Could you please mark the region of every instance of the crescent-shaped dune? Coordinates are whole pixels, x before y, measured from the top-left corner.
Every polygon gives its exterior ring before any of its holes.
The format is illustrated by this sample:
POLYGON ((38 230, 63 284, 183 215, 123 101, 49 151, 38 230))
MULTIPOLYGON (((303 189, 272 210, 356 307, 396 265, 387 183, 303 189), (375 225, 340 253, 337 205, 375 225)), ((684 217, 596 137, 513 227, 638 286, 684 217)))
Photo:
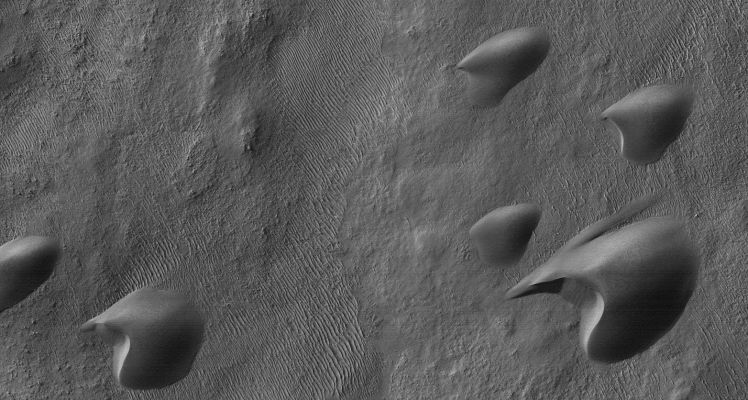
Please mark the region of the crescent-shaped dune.
POLYGON ((634 207, 630 207, 593 225, 571 240, 548 261, 507 292, 507 298, 516 298, 536 293, 561 293, 569 280, 591 289, 580 304, 581 318, 580 341, 585 352, 591 360, 609 363, 621 361, 646 350, 671 329, 681 315, 695 288, 698 274, 699 257, 694 245, 687 235, 683 223, 673 217, 654 217, 609 231, 624 218, 640 210, 649 203, 640 202, 634 207))
POLYGON ((642 88, 631 93, 602 112, 601 119, 608 122, 618 132, 620 140, 620 152, 623 157, 636 164, 649 164, 658 161, 667 149, 680 135, 691 112, 694 100, 694 93, 688 88, 672 85, 655 85, 642 88))
POLYGON ((81 331, 94 331, 108 344, 113 347, 113 373, 116 381, 124 387, 143 390, 161 388, 175 383, 188 375, 202 343, 204 330, 204 322, 202 316, 187 298, 178 293, 150 288, 143 288, 130 293, 101 314, 90 320, 81 326, 81 331))
POLYGON ((39 236, 29 236, 12 240, 0 246, 0 313, 25 299, 50 277, 61 252, 59 243, 52 238, 39 236))
POLYGON ((511 89, 535 71, 544 60, 550 48, 550 37, 544 29, 537 27, 522 27, 499 33, 481 44, 466 56, 457 64, 457 68, 466 72, 468 77, 468 96, 474 105, 482 107, 497 106, 511 89))
POLYGON ((482 261, 492 265, 510 265, 516 263, 524 254, 530 239, 541 217, 541 209, 537 206, 528 202, 510 206, 500 207, 487 214, 474 224, 469 231, 469 235, 482 261))

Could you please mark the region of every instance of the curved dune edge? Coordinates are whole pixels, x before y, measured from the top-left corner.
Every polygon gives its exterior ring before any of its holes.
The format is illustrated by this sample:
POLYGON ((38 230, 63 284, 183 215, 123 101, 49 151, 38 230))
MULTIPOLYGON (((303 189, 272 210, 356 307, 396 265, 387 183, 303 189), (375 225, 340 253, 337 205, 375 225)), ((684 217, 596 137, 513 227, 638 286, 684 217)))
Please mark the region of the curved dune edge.
POLYGON ((522 203, 515 205, 500 207, 488 213, 475 223, 469 231, 469 236, 481 260, 489 265, 506 266, 511 265, 520 260, 525 253, 530 240, 540 220, 542 212, 537 205, 529 203, 522 203))
POLYGON ((580 345, 591 360, 604 363, 619 362, 647 350, 673 327, 682 314, 695 288, 698 271, 699 257, 681 222, 671 217, 652 217, 611 231, 619 223, 639 213, 654 202, 654 198, 648 197, 633 202, 616 213, 589 226, 572 239, 544 264, 529 274, 507 292, 506 299, 512 299, 539 293, 561 293, 567 281, 577 281, 589 287, 594 294, 578 305, 580 309, 580 345))
POLYGON ((175 383, 188 375, 202 343, 204 332, 204 321, 192 304, 182 295, 168 291, 146 288, 131 293, 100 314, 80 326, 82 331, 93 331, 113 348, 113 357, 112 370, 117 383, 127 388, 142 390, 163 388, 175 383))
POLYGON ((28 236, 12 240, 0 246, 0 312, 12 307, 22 301, 34 292, 40 286, 49 279, 61 254, 61 247, 57 240, 43 236, 28 236))
POLYGON ((120 342, 116 343, 113 349, 114 350, 113 357, 113 370, 116 381, 118 384, 122 384, 121 379, 121 374, 125 361, 130 349, 130 338, 126 335, 122 334, 120 342))
POLYGON ((580 343, 585 353, 589 356, 589 341, 595 328, 598 324, 604 312, 605 306, 605 300, 599 292, 595 291, 593 299, 588 300, 589 302, 582 307, 580 311, 580 343))
POLYGON ((690 115, 694 101, 694 94, 692 90, 685 87, 666 84, 644 87, 629 94, 602 112, 600 117, 612 128, 619 138, 619 152, 624 158, 633 163, 643 165, 649 164, 659 161, 671 144, 679 137, 685 126, 687 119, 690 115))
POLYGON ((523 27, 502 32, 486 40, 467 55, 457 64, 457 68, 466 72, 468 76, 467 94, 471 102, 477 107, 490 107, 498 105, 512 88, 532 74, 543 62, 550 48, 550 37, 544 29, 537 27, 523 27))

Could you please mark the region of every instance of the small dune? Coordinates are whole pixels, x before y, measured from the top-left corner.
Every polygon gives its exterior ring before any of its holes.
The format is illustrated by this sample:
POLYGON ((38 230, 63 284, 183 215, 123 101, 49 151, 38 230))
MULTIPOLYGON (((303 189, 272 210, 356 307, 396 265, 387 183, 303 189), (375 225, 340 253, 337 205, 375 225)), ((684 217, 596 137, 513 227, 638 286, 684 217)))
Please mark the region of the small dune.
POLYGON ((470 238, 478 252, 480 259, 485 263, 498 266, 508 266, 517 262, 524 254, 530 239, 541 217, 541 210, 534 204, 524 203, 515 205, 497 208, 483 217, 473 225, 469 232, 470 238))
POLYGON ((544 29, 536 27, 522 27, 497 34, 481 44, 466 56, 458 63, 457 68, 466 72, 468 77, 468 96, 473 104, 480 107, 490 107, 498 105, 511 89, 535 71, 545 59, 550 47, 550 37, 544 29))
POLYGON ((56 240, 47 237, 35 236, 30 236, 12 240, 0 246, 0 313, 20 302, 32 293, 50 277, 61 252, 59 244, 56 240))
POLYGON ((135 291, 124 297, 102 313, 81 326, 81 331, 94 331, 108 344, 113 347, 113 373, 117 382, 127 388, 141 390, 162 388, 177 382, 188 375, 202 344, 204 332, 204 323, 203 318, 191 302, 183 295, 169 291, 150 288, 144 288, 135 291))
POLYGON ((699 257, 694 245, 687 235, 683 223, 673 217, 654 217, 613 230, 618 223, 640 212, 652 203, 651 198, 636 202, 615 214, 588 227, 571 240, 550 259, 508 291, 506 297, 512 299, 538 293, 557 293, 581 309, 580 339, 583 350, 591 360, 606 363, 620 362, 646 350, 670 330, 682 314, 696 286, 699 262, 699 257))
POLYGON ((656 162, 660 159, 670 144, 678 138, 690 114, 694 100, 694 94, 690 89, 678 86, 665 84, 645 87, 631 93, 602 112, 601 119, 609 122, 620 136, 620 154, 632 163, 644 165, 656 162))

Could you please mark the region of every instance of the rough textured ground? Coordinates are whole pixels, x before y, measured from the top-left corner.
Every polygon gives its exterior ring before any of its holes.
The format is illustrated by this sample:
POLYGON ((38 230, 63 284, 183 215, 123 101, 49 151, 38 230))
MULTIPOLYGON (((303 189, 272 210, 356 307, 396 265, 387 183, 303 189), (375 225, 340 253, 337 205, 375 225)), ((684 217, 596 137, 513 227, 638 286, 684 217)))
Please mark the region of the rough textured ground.
POLYGON ((349 0, 287 1, 5 0, 0 7, 0 238, 4 241, 23 234, 53 234, 64 244, 64 255, 52 278, 26 301, 0 315, 0 399, 737 399, 748 390, 748 306, 746 269, 748 233, 747 3, 741 0, 687 0, 659 2, 349 0), (700 285, 681 320, 670 333, 645 354, 609 367, 589 363, 578 346, 578 318, 573 308, 548 295, 504 303, 503 293, 581 228, 646 192, 670 192, 668 200, 648 213, 684 216, 703 257, 700 285), (110 371, 111 352, 98 337, 80 334, 76 328, 131 291, 147 285, 189 292, 207 315, 207 337, 192 374, 167 390, 127 392, 114 384, 110 371), (635 168, 617 155, 617 138, 597 119, 601 111, 637 87, 658 82, 693 83, 698 99, 683 135, 656 165, 635 168), (498 108, 477 111, 464 100, 465 78, 454 65, 483 40, 503 30, 524 25, 544 26, 553 37, 551 52, 536 73, 512 91, 498 108), (467 241, 469 227, 490 209, 516 202, 536 202, 545 212, 524 261, 501 271, 481 264, 467 241))

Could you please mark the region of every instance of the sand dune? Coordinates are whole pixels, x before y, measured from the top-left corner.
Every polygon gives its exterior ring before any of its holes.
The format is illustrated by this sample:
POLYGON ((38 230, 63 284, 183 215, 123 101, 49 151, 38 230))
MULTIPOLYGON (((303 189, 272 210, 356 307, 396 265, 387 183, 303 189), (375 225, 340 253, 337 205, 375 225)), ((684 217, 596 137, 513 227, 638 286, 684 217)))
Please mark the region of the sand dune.
POLYGON ((551 40, 544 28, 534 27, 522 27, 499 33, 482 43, 457 64, 457 68, 467 72, 468 78, 468 96, 475 105, 486 107, 498 105, 511 89, 535 71, 544 60, 551 46, 551 40))
POLYGON ((56 263, 60 256, 60 245, 52 238, 36 236, 31 236, 14 239, 0 246, 0 312, 5 310, 17 304, 31 294, 51 276, 56 263))
POLYGON ((102 313, 81 325, 81 331, 85 332, 94 331, 108 344, 113 347, 112 371, 116 382, 127 388, 142 390, 162 388, 174 384, 188 375, 201 346, 204 334, 204 322, 201 315, 184 295, 178 293, 150 288, 143 288, 130 293, 102 313))
POLYGON ((524 254, 532 234, 540 219, 541 211, 535 204, 523 203, 518 205, 500 207, 492 211, 483 217, 471 227, 469 234, 482 260, 488 264, 508 266, 517 262, 524 254))
POLYGON ((698 251, 685 231, 683 222, 671 217, 654 217, 615 229, 616 225, 642 211, 651 204, 651 200, 645 198, 629 205, 614 215, 592 225, 573 238, 547 261, 507 292, 507 298, 516 298, 537 293, 562 293, 565 280, 575 280, 592 290, 580 293, 564 293, 561 297, 570 298, 572 303, 581 305, 580 341, 585 352, 591 360, 609 363, 622 361, 646 350, 671 329, 683 312, 696 286, 700 261, 698 251))
POLYGON ((601 115, 602 119, 610 122, 619 135, 620 139, 620 153, 627 159, 638 164, 649 164, 659 160, 669 145, 677 139, 685 125, 694 101, 694 94, 686 88, 669 85, 655 85, 640 89, 628 95, 605 110, 601 115))

